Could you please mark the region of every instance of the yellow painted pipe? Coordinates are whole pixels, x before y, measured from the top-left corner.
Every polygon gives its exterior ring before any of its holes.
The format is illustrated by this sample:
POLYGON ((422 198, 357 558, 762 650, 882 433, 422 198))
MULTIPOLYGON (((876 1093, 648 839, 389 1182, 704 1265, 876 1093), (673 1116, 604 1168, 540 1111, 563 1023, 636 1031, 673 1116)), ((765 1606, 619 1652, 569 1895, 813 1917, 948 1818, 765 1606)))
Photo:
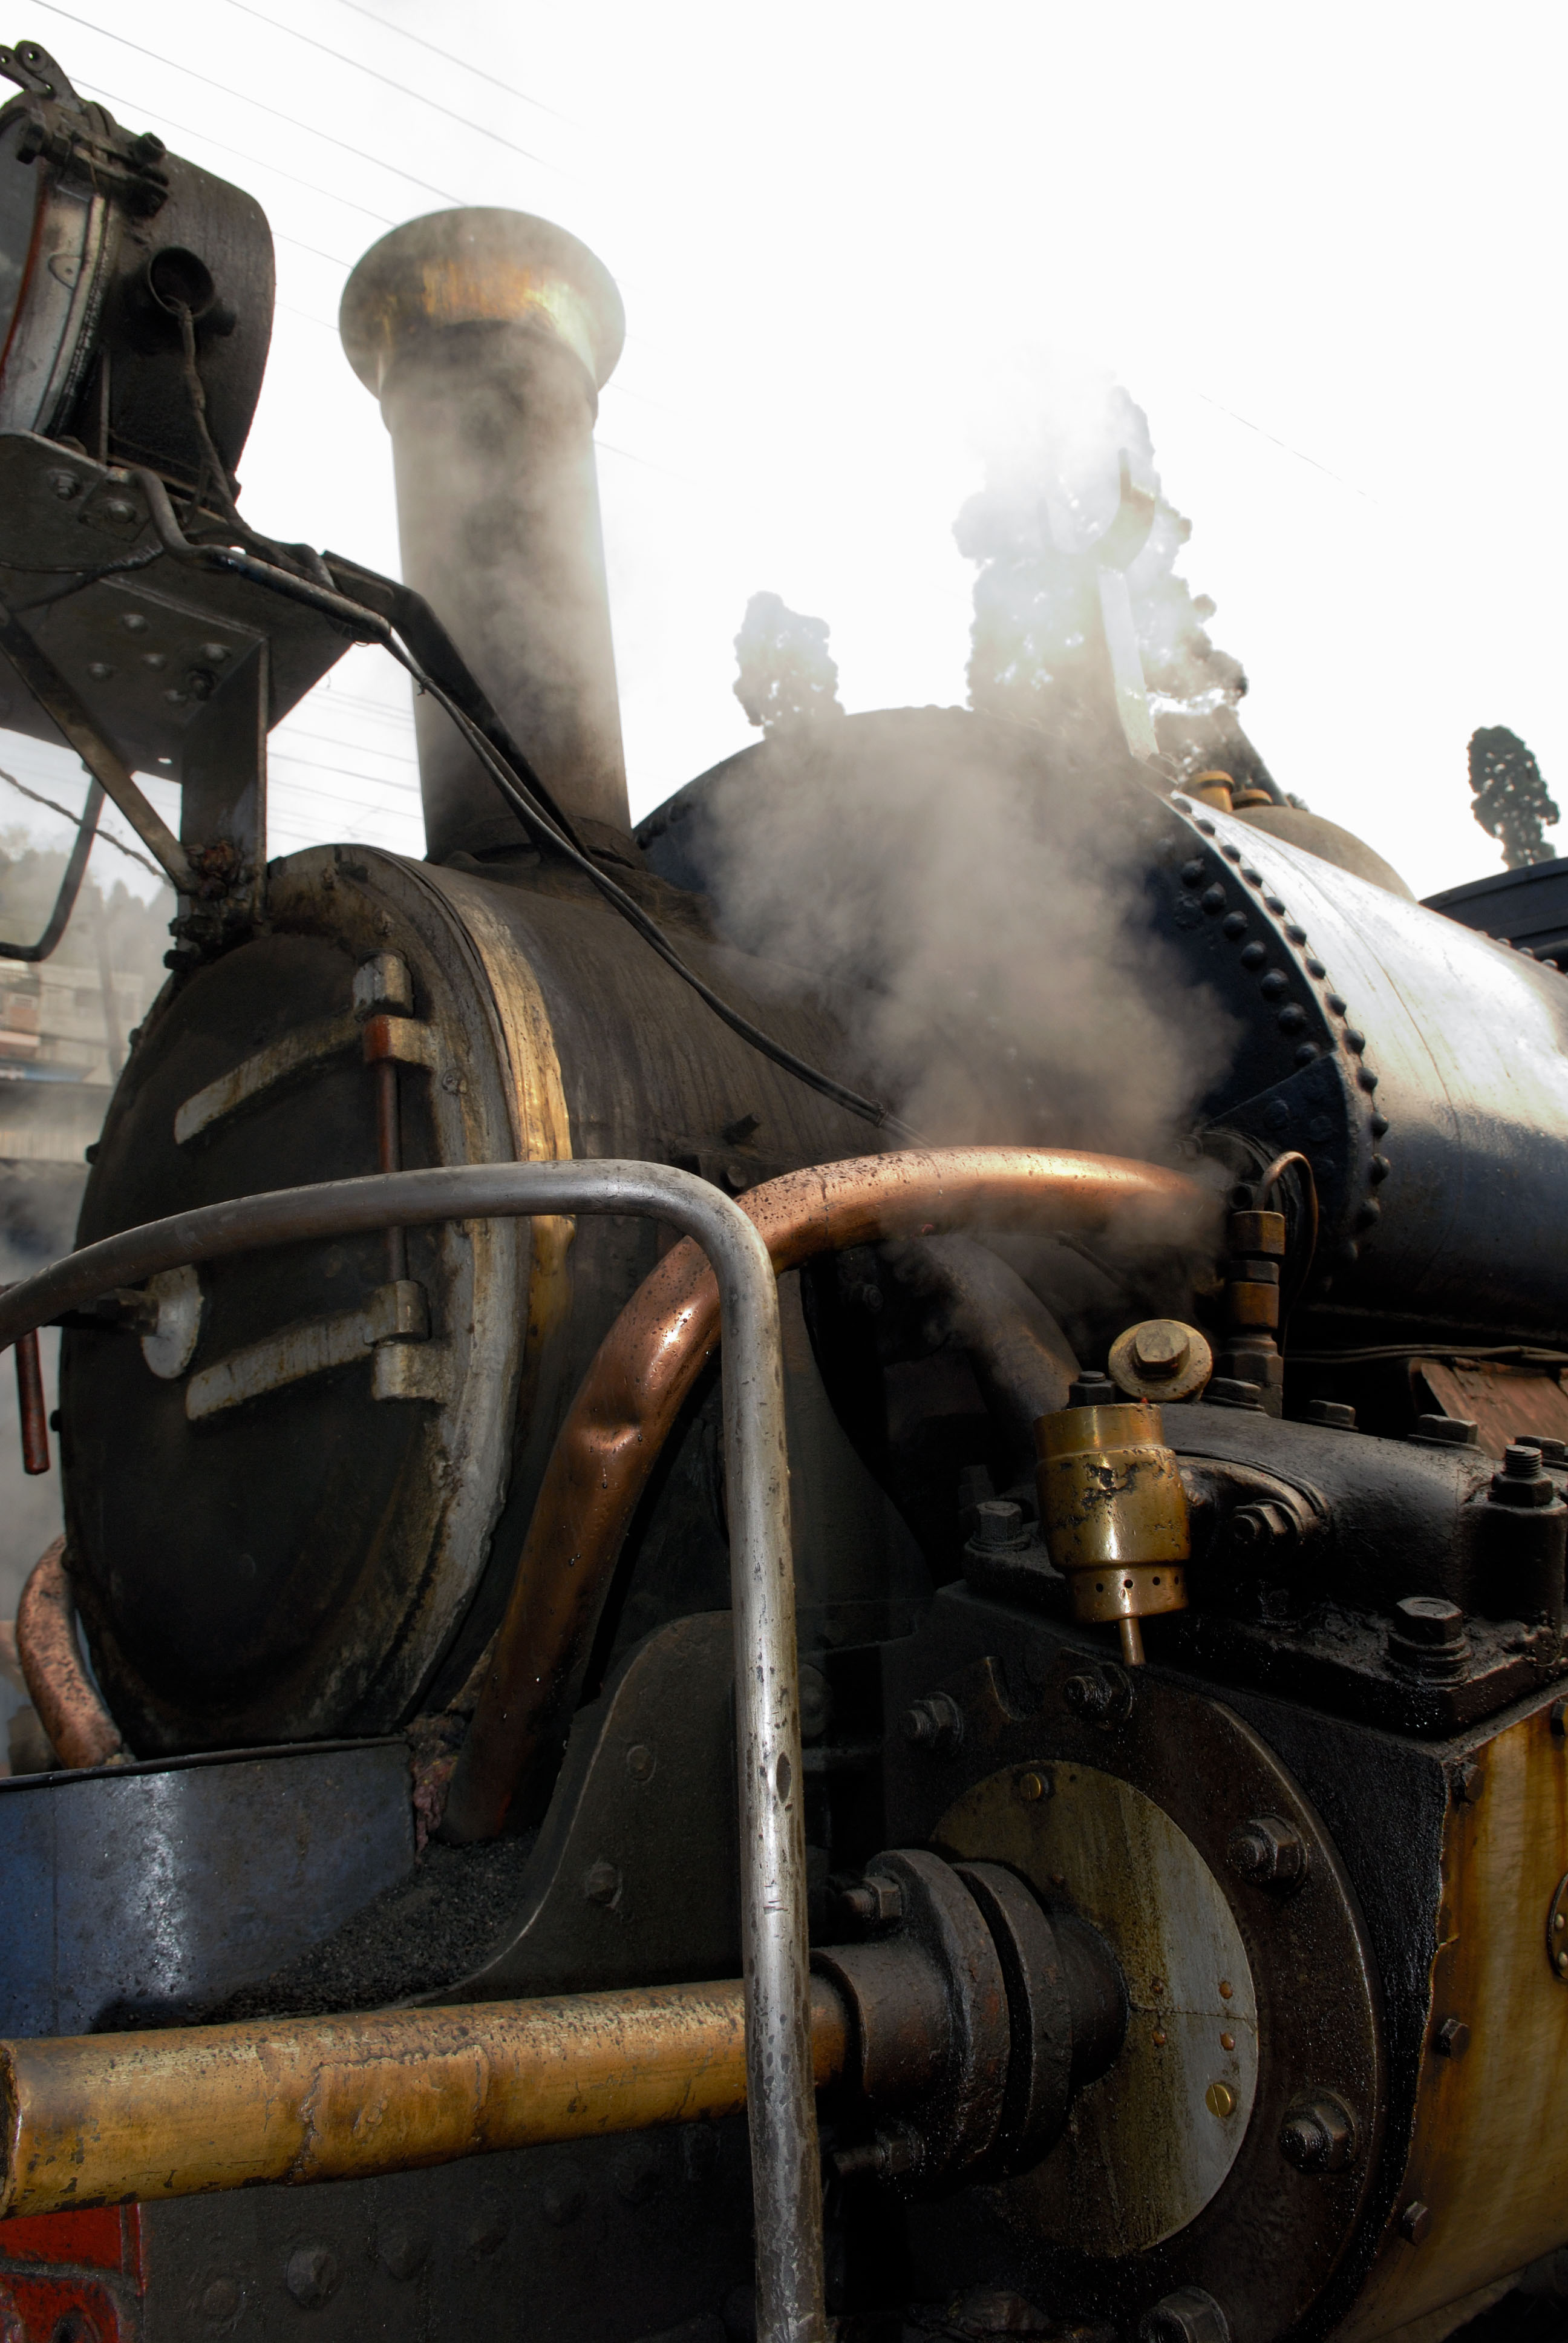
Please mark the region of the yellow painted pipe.
MULTIPOLYGON (((150 2033, 0 2042, 0 2218, 132 2199, 148 2201, 263 2183, 294 2184, 387 2173, 521 2146, 599 2136, 734 2114, 746 2105, 743 1990, 739 1980, 443 2008, 400 2010, 150 2033)), ((812 1978, 812 2058, 819 2088, 842 2073, 849 2049, 849 2017, 829 1981, 812 1978)))

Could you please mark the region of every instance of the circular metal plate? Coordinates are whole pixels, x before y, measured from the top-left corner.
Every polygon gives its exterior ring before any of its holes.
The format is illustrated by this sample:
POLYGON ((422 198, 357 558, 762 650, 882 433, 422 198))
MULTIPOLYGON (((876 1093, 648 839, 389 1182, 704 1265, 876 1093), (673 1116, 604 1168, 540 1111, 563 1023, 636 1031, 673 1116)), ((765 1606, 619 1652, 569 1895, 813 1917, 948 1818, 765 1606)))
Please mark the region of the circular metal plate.
POLYGON ((1140 2251, 1183 2229, 1216 2194, 1234 2163, 1252 2113, 1258 2074, 1257 2006, 1248 1956, 1225 1896, 1199 1851, 1157 1804, 1115 1775, 1088 1765, 1062 1765, 1037 1770, 1045 1795, 1021 1796, 1010 1766, 978 1784, 942 1815, 936 1835, 958 1854, 1001 1861, 1028 1879, 1049 1906, 1069 1905, 1099 1929, 1121 1962, 1130 1997, 1128 2039, 1108 2073, 1075 2100, 1065 2135, 1044 2162, 1016 2183, 1012 2194, 1044 2237, 1112 2257, 1140 2251))
POLYGON ((962 1740, 945 1760, 905 1745, 895 1754, 885 1822, 890 1835, 970 1859, 1004 1861, 1111 1935, 1129 1974, 1131 2026, 1120 2065, 1081 2094, 1073 2128, 1035 2171, 928 2206, 909 2241, 923 2300, 976 2283, 1009 2284, 1062 2319, 1133 2328, 1155 2302, 1181 2288, 1201 2287, 1222 2304, 1234 2343, 1268 2343, 1306 2315, 1330 2319, 1329 2289, 1352 2245, 1376 2175, 1386 2094, 1377 1983, 1353 1893, 1331 1841, 1297 1783, 1256 1732, 1215 1698, 1151 1668, 1118 1674, 1127 1701, 1101 1723, 1068 1698, 1068 1686, 1103 1654, 1079 1631, 1029 1623, 983 1602, 955 1596, 898 1655, 888 1687, 890 1712, 941 1692, 962 1713, 962 1740), (1322 2095, 1342 2103, 1353 2118, 1354 2147, 1341 2169, 1303 2173, 1281 2151, 1282 2130, 1297 2102, 1322 2095), (1290 1827, 1307 1852, 1306 1875, 1289 1891, 1250 1884, 1228 1862, 1231 1836, 1265 1815, 1290 1827))

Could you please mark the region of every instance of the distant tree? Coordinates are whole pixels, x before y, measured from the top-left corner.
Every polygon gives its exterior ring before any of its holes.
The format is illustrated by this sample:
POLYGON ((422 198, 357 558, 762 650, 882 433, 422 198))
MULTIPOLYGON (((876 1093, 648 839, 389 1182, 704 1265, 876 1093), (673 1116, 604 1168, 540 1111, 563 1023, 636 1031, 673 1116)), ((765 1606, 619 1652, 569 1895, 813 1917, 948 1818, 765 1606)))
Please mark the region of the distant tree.
POLYGON ((791 611, 776 594, 763 592, 750 598, 741 630, 734 639, 739 671, 734 689, 750 723, 769 737, 799 723, 844 714, 837 695, 838 669, 828 651, 829 629, 826 621, 791 611))
POLYGON ((1470 783, 1475 795, 1473 811, 1479 825, 1503 845, 1505 866, 1514 870, 1553 859, 1554 850, 1543 840, 1543 827, 1560 820, 1560 811, 1546 788, 1533 753, 1512 729, 1502 726, 1478 729, 1471 738, 1468 750, 1470 783))

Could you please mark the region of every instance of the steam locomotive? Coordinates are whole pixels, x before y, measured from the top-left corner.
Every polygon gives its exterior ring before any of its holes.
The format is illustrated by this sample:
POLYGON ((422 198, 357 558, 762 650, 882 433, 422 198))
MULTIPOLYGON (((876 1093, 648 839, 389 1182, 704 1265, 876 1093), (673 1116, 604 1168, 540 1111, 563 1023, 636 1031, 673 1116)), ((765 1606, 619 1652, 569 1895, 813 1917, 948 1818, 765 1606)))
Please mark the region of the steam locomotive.
POLYGON ((74 1255, 0 1298, 35 1451, 47 1443, 27 1346, 57 1322, 66 1534, 29 1579, 17 1641, 55 1769, 0 1783, 0 2305, 17 2339, 527 2335, 605 2343, 1034 2335, 1179 2343, 1552 2332, 1568 2227, 1560 2079, 1568 2050, 1568 1697, 1562 1630, 1568 1478, 1568 996, 1557 969, 1409 899, 1374 857, 1236 768, 1161 744, 1101 578, 1101 723, 1055 735, 939 709, 854 715, 752 747, 630 825, 592 463, 594 413, 623 336, 614 283, 569 234, 511 212, 446 211, 392 231, 360 261, 343 301, 344 347, 393 437, 405 581, 249 529, 232 495, 271 326, 270 236, 255 203, 84 102, 45 51, 21 44, 0 128, 0 655, 6 723, 68 742, 131 822, 178 890, 169 980, 136 1037, 94 1157, 74 1255), (266 734, 354 642, 376 639, 415 673, 427 859, 349 845, 266 858, 266 734), (1052 972, 1020 1030, 961 984, 915 1041, 943 1081, 877 1096, 939 806, 985 803, 1043 882, 1012 970, 1052 972), (1151 1156, 1122 1152, 1140 1102, 1112 965, 1220 1034, 1151 1156), (830 965, 791 954, 829 862, 868 880, 830 965), (1072 983, 1073 905, 1113 870, 1118 913, 1072 983), (1064 1094, 1060 1026, 1094 1012, 1101 1079, 1064 1094), (179 779, 176 839, 135 772, 179 779))

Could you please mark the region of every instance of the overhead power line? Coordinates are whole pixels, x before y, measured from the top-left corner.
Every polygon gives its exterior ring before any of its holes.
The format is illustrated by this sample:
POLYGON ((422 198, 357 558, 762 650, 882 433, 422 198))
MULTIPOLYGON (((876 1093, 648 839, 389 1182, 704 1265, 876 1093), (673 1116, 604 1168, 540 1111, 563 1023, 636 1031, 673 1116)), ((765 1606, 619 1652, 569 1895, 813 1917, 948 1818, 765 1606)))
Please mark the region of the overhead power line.
POLYGON ((242 91, 236 90, 189 66, 167 58, 104 26, 58 6, 57 0, 33 0, 49 13, 114 41, 170 71, 178 73, 345 152, 356 159, 399 177, 426 193, 437 196, 444 204, 462 207, 466 199, 409 173, 401 166, 357 147, 242 91))
MULTIPOLYGON (((25 798, 60 816, 74 828, 80 829, 82 816, 29 787, 7 770, 0 767, 0 778, 25 798)), ((168 885, 167 875, 148 858, 124 842, 100 823, 95 835, 145 869, 163 884, 168 885)))
POLYGON ((244 0, 226 0, 226 5, 278 32, 285 34, 456 123, 468 131, 476 131, 513 153, 542 167, 558 171, 561 167, 518 146, 470 116, 451 109, 424 93, 411 89, 359 59, 348 55, 289 25, 270 18, 244 0))
POLYGON ((384 32, 392 33, 497 88, 514 99, 535 107, 574 128, 583 127, 559 111, 501 81, 498 77, 382 16, 358 0, 338 0, 340 5, 367 18, 384 32))
POLYGON ((256 156, 213 137, 208 130, 178 122, 157 106, 112 92, 95 81, 79 75, 74 77, 79 89, 111 105, 124 106, 137 115, 154 111, 166 127, 205 142, 213 151, 265 170, 327 200, 355 211, 386 227, 393 227, 398 223, 354 199, 286 170, 269 158, 256 156))

